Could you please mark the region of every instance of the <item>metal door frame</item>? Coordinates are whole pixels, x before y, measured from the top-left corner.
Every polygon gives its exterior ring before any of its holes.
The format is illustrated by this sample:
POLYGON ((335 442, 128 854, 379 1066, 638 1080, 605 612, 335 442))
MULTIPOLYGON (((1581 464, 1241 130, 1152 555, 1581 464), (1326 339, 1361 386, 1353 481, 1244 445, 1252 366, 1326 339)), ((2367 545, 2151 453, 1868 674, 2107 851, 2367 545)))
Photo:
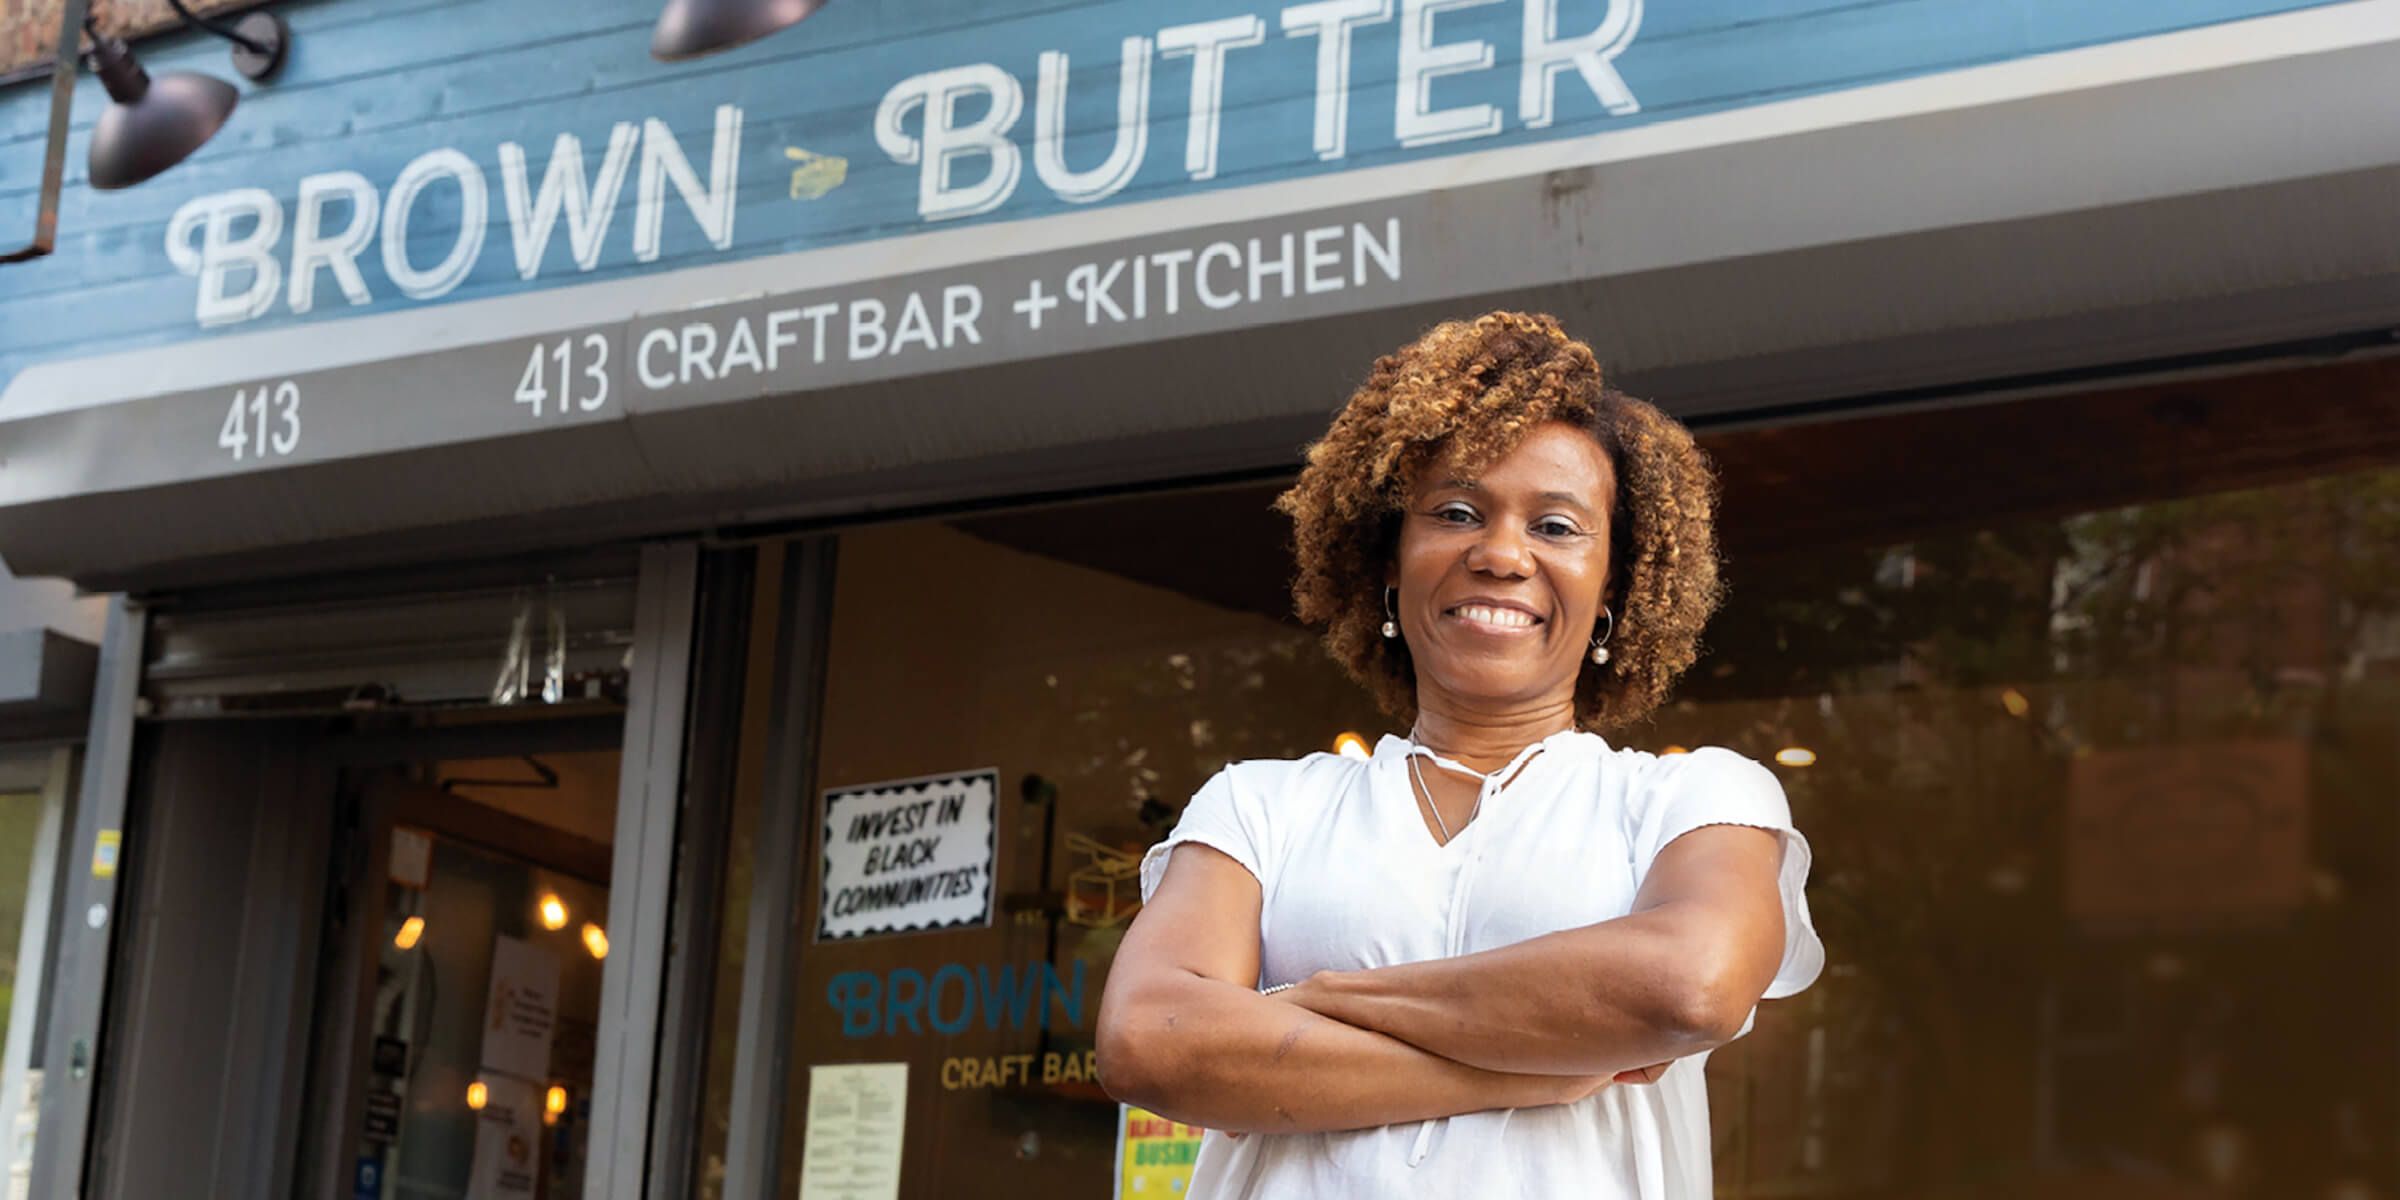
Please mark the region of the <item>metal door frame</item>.
POLYGON ((116 871, 103 878, 82 865, 92 862, 103 833, 122 837, 147 619, 141 607, 120 595, 111 599, 100 653, 82 783, 64 866, 67 873, 63 919, 48 982, 50 1017, 44 1048, 45 1076, 31 1177, 31 1195, 67 1200, 83 1196, 96 1077, 115 922, 116 871))
POLYGON ((783 1145, 785 1102, 792 1066, 793 1016, 800 949, 807 939, 797 926, 803 889, 809 882, 808 849, 834 594, 837 538, 826 534, 794 543, 786 554, 774 665, 776 673, 762 804, 756 839, 730 1107, 723 1200, 771 1200, 780 1193, 781 1165, 794 1148, 783 1145))

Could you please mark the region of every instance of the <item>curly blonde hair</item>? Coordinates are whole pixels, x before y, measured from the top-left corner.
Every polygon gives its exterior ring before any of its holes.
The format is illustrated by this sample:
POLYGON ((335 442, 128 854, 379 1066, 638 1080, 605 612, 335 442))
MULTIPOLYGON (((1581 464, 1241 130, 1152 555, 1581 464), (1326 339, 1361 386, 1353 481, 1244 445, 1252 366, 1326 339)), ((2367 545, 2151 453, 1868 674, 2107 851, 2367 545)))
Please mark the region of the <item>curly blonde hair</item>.
POLYGON ((1654 406, 1608 388, 1593 352, 1547 315, 1496 311, 1468 321, 1444 322, 1377 363, 1323 437, 1309 447, 1305 469, 1274 506, 1294 520, 1296 614, 1323 629, 1328 652, 1400 722, 1415 720, 1415 668, 1404 640, 1380 637, 1386 572, 1398 549, 1401 518, 1418 470, 1455 452, 1457 466, 1471 477, 1505 455, 1543 422, 1562 421, 1593 435, 1614 465, 1615 495, 1610 505, 1610 565, 1603 595, 1615 605, 1609 664, 1584 664, 1575 689, 1576 723, 1600 733, 1624 728, 1651 715, 1697 656, 1701 630, 1723 599, 1713 524, 1717 488, 1713 470, 1686 428, 1654 406))

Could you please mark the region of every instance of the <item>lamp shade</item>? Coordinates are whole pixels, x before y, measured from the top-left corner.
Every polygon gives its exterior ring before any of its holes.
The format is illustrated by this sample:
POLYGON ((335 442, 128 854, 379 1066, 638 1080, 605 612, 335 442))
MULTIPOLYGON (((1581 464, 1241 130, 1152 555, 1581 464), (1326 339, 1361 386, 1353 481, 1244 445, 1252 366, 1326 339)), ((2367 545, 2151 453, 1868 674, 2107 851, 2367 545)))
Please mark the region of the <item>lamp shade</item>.
POLYGON ((89 147, 89 175, 93 187, 104 190, 128 187, 148 179, 178 163, 204 143, 225 123, 239 97, 233 86, 205 75, 177 72, 152 78, 141 66, 123 40, 93 32, 92 65, 112 102, 96 123, 89 147))
POLYGON ((671 61, 697 57, 736 47, 795 24, 822 8, 827 0, 668 0, 654 30, 651 51, 654 58, 671 61))

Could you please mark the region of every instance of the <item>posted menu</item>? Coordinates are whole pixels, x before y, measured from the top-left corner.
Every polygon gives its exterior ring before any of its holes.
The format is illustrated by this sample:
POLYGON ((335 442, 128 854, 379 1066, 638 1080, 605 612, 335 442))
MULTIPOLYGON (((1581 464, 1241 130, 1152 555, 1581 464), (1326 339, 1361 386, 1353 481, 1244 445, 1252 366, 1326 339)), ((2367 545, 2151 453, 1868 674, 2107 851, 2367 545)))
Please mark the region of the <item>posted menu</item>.
POLYGON ((799 1200, 897 1200, 906 1111, 907 1063, 814 1065, 811 1070, 799 1200))

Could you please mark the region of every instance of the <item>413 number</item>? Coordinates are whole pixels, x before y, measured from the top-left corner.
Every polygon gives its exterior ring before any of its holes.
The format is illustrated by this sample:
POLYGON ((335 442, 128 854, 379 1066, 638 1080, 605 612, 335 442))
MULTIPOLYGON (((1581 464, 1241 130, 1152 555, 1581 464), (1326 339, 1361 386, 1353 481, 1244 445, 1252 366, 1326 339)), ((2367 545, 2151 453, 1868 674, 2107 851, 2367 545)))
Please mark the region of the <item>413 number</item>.
POLYGON ((277 384, 237 390, 226 413, 216 442, 237 462, 250 458, 284 457, 293 453, 299 446, 301 432, 300 393, 295 382, 287 380, 277 384))
POLYGON ((609 342, 602 333, 589 333, 579 339, 571 336, 552 343, 534 345, 515 392, 515 403, 529 406, 536 418, 553 411, 563 415, 572 409, 584 412, 595 412, 606 404, 609 394, 608 358, 609 342), (550 386, 554 366, 556 391, 550 386))

